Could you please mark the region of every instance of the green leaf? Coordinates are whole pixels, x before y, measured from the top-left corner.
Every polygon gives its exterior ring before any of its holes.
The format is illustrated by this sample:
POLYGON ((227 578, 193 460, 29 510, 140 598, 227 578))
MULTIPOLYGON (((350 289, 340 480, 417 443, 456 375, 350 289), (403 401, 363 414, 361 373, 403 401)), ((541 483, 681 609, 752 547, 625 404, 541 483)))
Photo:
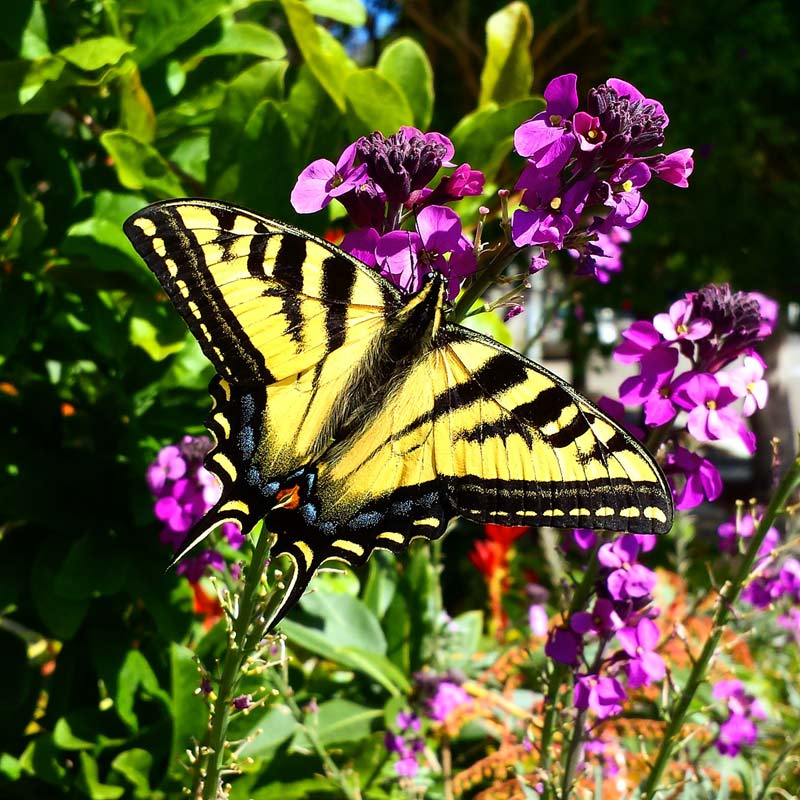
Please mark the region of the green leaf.
POLYGON ((211 126, 207 172, 207 181, 211 195, 217 197, 229 197, 234 193, 239 177, 239 150, 244 133, 242 121, 247 119, 259 102, 266 98, 278 100, 283 97, 283 81, 288 64, 284 61, 262 61, 245 70, 230 82, 220 103, 211 126))
POLYGON ((522 121, 530 118, 543 109, 545 104, 542 98, 530 98, 499 107, 492 102, 461 119, 449 135, 461 160, 484 172, 488 182, 492 180, 513 146, 513 133, 522 121))
MULTIPOLYGON (((371 731, 371 723, 382 716, 382 710, 372 709, 344 699, 334 699, 320 705, 317 714, 306 714, 305 726, 315 726, 322 744, 326 746, 336 744, 360 741, 369 736, 371 731)), ((301 729, 295 736, 290 746, 290 752, 312 748, 306 734, 301 729)))
POLYGON ((305 596, 302 601, 303 610, 321 619, 323 633, 337 648, 352 647, 380 654, 386 654, 386 641, 377 618, 359 598, 344 594, 336 594, 319 589, 305 596))
POLYGON ((181 756, 193 740, 201 740, 207 724, 208 712, 205 702, 201 696, 193 691, 193 687, 199 686, 200 678, 194 653, 184 646, 174 643, 170 647, 171 685, 171 706, 173 722, 169 764, 169 774, 180 778, 186 776, 181 761, 181 756))
POLYGON ((120 127, 142 142, 150 143, 154 139, 156 128, 156 116, 150 97, 142 83, 139 69, 136 63, 129 59, 122 66, 117 73, 120 104, 120 127))
POLYGON ((348 129, 353 138, 378 130, 386 136, 393 134, 403 125, 413 124, 414 117, 406 97, 397 86, 375 69, 368 68, 359 70, 350 74, 345 81, 345 96, 348 112, 348 129))
POLYGON ((52 734, 46 733, 37 736, 32 739, 21 755, 19 762, 23 771, 48 784, 61 785, 67 773, 66 769, 59 763, 59 753, 54 744, 52 734))
POLYGON ((22 764, 16 757, 4 752, 0 754, 0 776, 1 776, 12 782, 18 780, 22 773, 22 764))
POLYGON ((290 132, 277 104, 271 100, 265 100, 258 104, 246 124, 239 152, 238 176, 239 180, 236 195, 240 203, 264 213, 284 220, 293 214, 289 201, 290 193, 299 172, 293 148, 290 132))
POLYGON ((106 66, 114 65, 127 53, 134 49, 133 45, 119 38, 111 36, 102 36, 97 38, 87 39, 79 43, 61 49, 57 55, 78 68, 87 71, 94 71, 106 66))
POLYGON ((272 751, 289 738, 296 732, 298 724, 288 707, 281 705, 275 705, 270 708, 266 715, 253 719, 253 723, 247 731, 243 732, 240 738, 249 739, 242 747, 240 751, 240 757, 260 758, 272 751))
POLYGON ((330 18, 349 26, 361 27, 367 24, 367 12, 361 0, 306 0, 306 5, 314 15, 330 18))
POLYGON ((40 0, 15 0, 15 2, 5 4, 3 11, 3 24, 0 28, 0 40, 6 44, 23 59, 34 59, 49 55, 50 51, 48 43, 47 20, 40 0))
POLYGON ((141 67, 146 67, 168 55, 215 19, 229 4, 228 0, 160 0, 147 3, 147 9, 138 22, 133 39, 136 49, 134 56, 141 67))
POLYGON ((104 784, 99 781, 98 766, 96 760, 91 757, 88 753, 81 752, 79 756, 80 760, 81 770, 77 783, 89 796, 93 800, 115 800, 120 797, 125 793, 124 787, 104 784))
POLYGON ((166 303, 141 302, 137 301, 134 305, 130 319, 129 341, 134 345, 143 349, 152 360, 158 362, 183 349, 189 334, 172 307, 166 303))
POLYGON ((52 537, 41 545, 31 571, 31 590, 35 607, 46 627, 55 637, 64 640, 72 638, 80 626, 88 609, 89 601, 87 597, 73 598, 62 596, 54 590, 55 579, 70 542, 62 538, 52 537))
POLYGON ((483 612, 479 610, 471 610, 463 613, 455 617, 448 626, 448 637, 452 644, 451 651, 458 654, 460 660, 467 662, 478 650, 483 632, 483 612))
POLYGON ((87 534, 74 541, 66 557, 62 562, 56 575, 52 588, 59 596, 74 598, 108 595, 118 592, 125 582, 128 559, 113 540, 106 536, 87 534))
POLYGON ((196 57, 245 54, 257 56, 261 58, 277 60, 283 58, 286 54, 286 49, 281 39, 275 32, 255 23, 245 22, 234 22, 224 27, 220 40, 200 51, 196 57))
POLYGON ((136 800, 145 800, 152 796, 150 785, 150 773, 154 757, 147 751, 139 748, 133 748, 122 752, 114 758, 111 764, 111 769, 122 775, 133 788, 133 795, 136 800))
POLYGON ((147 190, 157 195, 169 197, 181 196, 185 194, 181 183, 155 148, 137 139, 127 132, 120 130, 111 130, 100 135, 100 141, 111 157, 120 183, 127 188, 137 190, 147 190))
POLYGON ((528 96, 533 77, 531 46, 533 35, 533 20, 529 6, 522 2, 512 2, 489 17, 486 26, 487 54, 481 76, 481 81, 479 105, 495 102, 502 105, 528 96))
POLYGON ((165 705, 169 703, 169 697, 160 686, 153 670, 142 652, 138 650, 128 650, 118 674, 116 692, 114 699, 116 711, 120 719, 133 731, 138 730, 138 718, 134 709, 136 698, 141 694, 148 699, 156 699, 162 701, 165 705))
POLYGON ((65 90, 79 82, 77 74, 72 71, 63 60, 55 56, 48 56, 29 61, 22 60, 0 62, 0 118, 17 113, 44 113, 55 109, 62 101, 65 90))
POLYGON ((53 729, 53 741, 56 747, 65 750, 84 750, 94 748, 96 743, 80 737, 73 732, 72 727, 68 719, 61 717, 56 723, 53 729))
POLYGON ((411 685, 405 675, 386 657, 373 652, 369 652, 353 647, 338 648, 338 655, 340 662, 345 666, 358 670, 372 678, 385 688, 389 693, 395 696, 406 694, 411 691, 411 685))
POLYGON ((414 125, 424 131, 429 126, 433 110, 434 96, 433 71, 425 51, 417 41, 408 37, 401 37, 390 43, 382 52, 377 64, 377 71, 402 91, 413 114, 414 125))
POLYGON ((390 604, 396 590, 398 579, 398 573, 394 556, 389 553, 377 552, 369 559, 369 566, 368 575, 363 594, 363 602, 378 619, 382 619, 390 604))
POLYGON ((348 75, 356 69, 355 65, 339 42, 329 33, 315 23, 311 10, 299 0, 280 0, 294 38, 306 64, 340 110, 345 111, 344 82, 348 75))

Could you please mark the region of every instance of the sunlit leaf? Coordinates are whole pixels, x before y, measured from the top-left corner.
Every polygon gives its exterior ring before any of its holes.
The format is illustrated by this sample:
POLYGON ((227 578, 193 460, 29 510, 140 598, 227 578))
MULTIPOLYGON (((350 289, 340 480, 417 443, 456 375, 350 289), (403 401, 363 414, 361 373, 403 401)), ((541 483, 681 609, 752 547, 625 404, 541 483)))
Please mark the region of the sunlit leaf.
POLYGON ((119 38, 111 36, 103 36, 88 39, 61 49, 57 55, 82 70, 91 71, 97 70, 103 67, 115 64, 127 53, 134 49, 133 45, 119 38))
POLYGON ((522 2, 512 2, 489 17, 486 26, 487 55, 481 75, 480 106, 493 101, 501 105, 528 96, 533 77, 531 46, 533 35, 533 20, 529 6, 522 2))
POLYGON ((434 98, 433 71, 425 51, 417 41, 408 37, 402 37, 390 43, 382 52, 377 64, 377 71, 393 83, 404 94, 413 114, 413 125, 425 131, 431 120, 434 98))

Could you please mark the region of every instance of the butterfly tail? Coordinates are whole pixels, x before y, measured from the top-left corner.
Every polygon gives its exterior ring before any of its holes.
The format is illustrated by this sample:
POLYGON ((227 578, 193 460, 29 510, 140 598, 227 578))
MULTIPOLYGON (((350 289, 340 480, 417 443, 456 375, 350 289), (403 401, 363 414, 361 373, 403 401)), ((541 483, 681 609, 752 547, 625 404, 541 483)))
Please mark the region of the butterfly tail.
MULTIPOLYGON (((277 604, 272 607, 270 616, 266 631, 271 633, 288 613, 298 602, 306 590, 311 579, 323 560, 302 549, 303 542, 300 542, 301 548, 297 547, 295 543, 289 545, 277 552, 273 551, 273 555, 286 555, 292 563, 292 567, 290 575, 282 581, 284 585, 282 592, 278 597, 277 604)), ((277 587, 280 592, 280 586, 277 587)))

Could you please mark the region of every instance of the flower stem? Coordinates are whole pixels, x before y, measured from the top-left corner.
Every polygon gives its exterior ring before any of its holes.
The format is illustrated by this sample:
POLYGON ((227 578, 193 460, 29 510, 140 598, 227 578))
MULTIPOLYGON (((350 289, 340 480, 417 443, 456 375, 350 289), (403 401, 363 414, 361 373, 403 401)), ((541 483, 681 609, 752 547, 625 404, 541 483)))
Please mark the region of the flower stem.
MULTIPOLYGON (((551 746, 557 712, 556 703, 560 687, 569 671, 567 665, 561 664, 556 664, 549 680, 545 696, 547 707, 543 724, 540 748, 540 768, 543 773, 549 773, 552 760, 551 746)), ((597 557, 600 543, 598 542, 591 554, 581 581, 574 594, 569 608, 568 617, 577 611, 584 607, 593 589, 599 563, 597 557)), ((545 800, 552 796, 551 787, 547 786, 545 790, 545 800)))
POLYGON ((641 796, 642 800, 651 800, 658 789, 661 777, 670 759, 691 703, 699 687, 704 680, 707 669, 711 661, 731 612, 732 607, 750 576, 763 540, 776 518, 783 510, 791 494, 800 483, 800 457, 794 462, 778 486, 750 542, 747 550, 734 577, 721 588, 714 613, 711 633, 693 667, 683 691, 678 695, 669 713, 669 720, 665 734, 655 760, 644 785, 641 796))
POLYGON ((220 773, 224 766, 227 731, 230 719, 232 703, 242 672, 242 667, 248 654, 247 641, 250 628, 256 616, 260 587, 270 549, 272 534, 262 528, 257 541, 250 565, 245 572, 243 590, 237 615, 229 639, 229 645, 225 654, 219 687, 212 711, 212 720, 208 742, 208 753, 203 787, 202 800, 215 800, 221 796, 220 773))
POLYGON ((319 737, 318 732, 314 726, 306 724, 304 713, 296 701, 292 689, 280 670, 275 670, 271 677, 283 700, 289 708, 296 720, 301 726, 315 751, 323 763, 328 774, 337 784, 346 798, 350 800, 361 800, 361 794, 358 789, 351 786, 349 782, 328 753, 319 737))
POLYGON ((458 323, 465 319, 475 302, 482 297, 485 291, 494 284, 509 262, 517 253, 519 249, 509 242, 505 242, 496 252, 490 254, 489 260, 486 265, 479 265, 479 269, 470 285, 464 290, 453 311, 452 320, 458 323))

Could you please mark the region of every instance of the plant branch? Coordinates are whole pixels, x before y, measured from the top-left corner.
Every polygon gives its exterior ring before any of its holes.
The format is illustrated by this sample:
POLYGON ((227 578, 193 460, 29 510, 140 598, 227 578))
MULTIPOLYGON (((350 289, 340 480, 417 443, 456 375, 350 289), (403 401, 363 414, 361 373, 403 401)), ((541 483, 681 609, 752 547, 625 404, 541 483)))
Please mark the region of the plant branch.
POLYGON ((719 643, 725 625, 730 617, 732 607, 750 576, 763 540, 778 515, 782 513, 791 494, 800 483, 800 457, 793 463, 776 490, 754 534, 750 539, 748 548, 733 579, 726 583, 720 591, 713 618, 712 631, 693 667, 683 691, 678 695, 670 711, 668 724, 662 742, 642 791, 642 800, 651 800, 658 789, 662 775, 671 757, 691 703, 700 685, 705 679, 706 672, 719 643))
POLYGON ((216 699, 213 706, 202 797, 203 800, 216 800, 220 795, 220 774, 224 764, 227 731, 230 719, 232 703, 242 672, 242 668, 248 653, 248 633, 257 615, 258 601, 265 568, 270 549, 272 534, 262 528, 257 541, 250 565, 245 574, 243 592, 223 662, 223 668, 216 699))

